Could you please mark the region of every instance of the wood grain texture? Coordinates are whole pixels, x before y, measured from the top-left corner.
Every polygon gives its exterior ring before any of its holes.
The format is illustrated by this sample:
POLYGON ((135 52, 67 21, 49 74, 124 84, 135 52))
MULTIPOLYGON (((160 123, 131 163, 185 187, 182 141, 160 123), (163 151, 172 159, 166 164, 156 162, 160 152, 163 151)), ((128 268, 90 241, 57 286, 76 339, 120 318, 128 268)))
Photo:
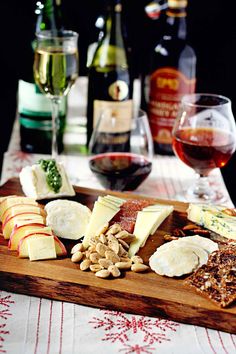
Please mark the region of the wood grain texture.
MULTIPOLYGON (((121 278, 108 280, 96 278, 92 272, 83 272, 79 270, 79 265, 72 263, 69 258, 43 261, 31 262, 27 259, 19 259, 15 252, 10 252, 7 248, 7 242, 0 237, 0 288, 8 291, 58 300, 72 302, 89 306, 110 309, 148 316, 164 317, 181 322, 198 325, 225 331, 236 334, 236 305, 226 309, 221 309, 209 300, 199 295, 193 290, 183 284, 184 279, 174 279, 159 276, 151 271, 144 274, 128 272, 121 278)), ((172 202, 155 199, 156 202, 174 205, 175 209, 174 213, 168 217, 157 232, 149 238, 145 246, 139 253, 147 264, 150 256, 163 241, 163 234, 183 225, 186 223, 186 212, 187 204, 179 202, 172 202)), ((77 194, 74 199, 87 205, 91 208, 98 195, 104 195, 108 192, 76 187, 77 194)), ((22 194, 18 179, 12 179, 0 188, 0 196, 15 194, 22 194)), ((134 194, 121 193, 126 198, 144 198, 134 194)), ((74 242, 63 240, 69 252, 74 242)), ((109 191, 110 194, 121 196, 121 194, 109 191)))

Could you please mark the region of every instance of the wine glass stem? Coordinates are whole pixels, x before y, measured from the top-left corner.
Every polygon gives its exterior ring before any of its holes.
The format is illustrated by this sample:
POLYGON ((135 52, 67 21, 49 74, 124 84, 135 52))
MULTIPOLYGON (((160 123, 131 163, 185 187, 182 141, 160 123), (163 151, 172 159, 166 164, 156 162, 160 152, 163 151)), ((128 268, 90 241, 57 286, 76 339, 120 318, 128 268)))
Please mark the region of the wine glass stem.
POLYGON ((204 199, 204 195, 206 197, 210 192, 210 186, 208 177, 203 175, 197 175, 197 179, 194 188, 194 193, 200 197, 203 197, 204 199))
POLYGON ((52 158, 57 160, 58 154, 57 135, 60 123, 59 121, 59 117, 60 99, 57 97, 55 97, 51 99, 52 111, 52 152, 52 158))

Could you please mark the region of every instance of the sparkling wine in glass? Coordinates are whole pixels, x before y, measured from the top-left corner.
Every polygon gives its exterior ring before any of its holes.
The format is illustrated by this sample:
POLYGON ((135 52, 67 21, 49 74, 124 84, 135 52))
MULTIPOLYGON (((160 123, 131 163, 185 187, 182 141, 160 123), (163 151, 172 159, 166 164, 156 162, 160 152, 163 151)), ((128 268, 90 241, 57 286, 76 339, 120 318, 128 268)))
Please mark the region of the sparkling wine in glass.
POLYGON ((224 167, 234 153, 236 146, 236 134, 235 121, 232 113, 231 102, 228 98, 220 95, 210 94, 191 94, 183 97, 179 114, 175 122, 173 130, 173 148, 175 153, 185 164, 194 169, 197 175, 196 183, 187 190, 183 192, 182 199, 195 202, 213 202, 218 203, 223 201, 223 196, 221 192, 213 189, 209 183, 208 175, 213 169, 224 167))
POLYGON ((34 72, 35 82, 43 93, 51 100, 52 106, 52 157, 56 159, 58 154, 57 139, 57 132, 59 125, 59 106, 62 97, 68 94, 78 75, 78 50, 77 46, 78 36, 76 32, 65 30, 60 31, 43 31, 36 34, 36 43, 34 65, 34 72))
POLYGON ((150 173, 152 168, 153 144, 149 125, 146 113, 140 110, 132 119, 129 130, 124 132, 121 128, 121 122, 113 110, 106 110, 102 111, 98 122, 94 130, 90 141, 89 148, 91 155, 89 162, 90 169, 98 179, 104 188, 108 189, 121 191, 126 190, 134 190, 147 178, 150 173))

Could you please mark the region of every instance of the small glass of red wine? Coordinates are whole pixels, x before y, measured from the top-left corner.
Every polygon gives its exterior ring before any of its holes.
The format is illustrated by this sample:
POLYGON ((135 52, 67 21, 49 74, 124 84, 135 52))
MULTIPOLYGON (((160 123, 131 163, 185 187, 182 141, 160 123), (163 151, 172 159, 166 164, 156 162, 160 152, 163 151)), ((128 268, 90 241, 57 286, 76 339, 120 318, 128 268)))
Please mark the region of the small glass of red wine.
POLYGON ((139 110, 129 123, 122 121, 125 117, 124 115, 120 116, 114 109, 107 109, 102 111, 101 115, 91 137, 89 148, 91 156, 89 160, 89 165, 91 170, 98 179, 103 187, 107 189, 121 191, 130 191, 134 190, 147 178, 150 173, 152 168, 153 148, 153 144, 147 114, 143 111, 139 110))
POLYGON ((236 147, 236 131, 235 122, 231 107, 231 102, 229 98, 220 95, 212 94, 191 94, 183 96, 180 109, 173 128, 173 149, 177 157, 190 167, 194 169, 197 175, 196 183, 187 190, 183 192, 182 200, 197 202, 219 203, 223 201, 223 195, 219 190, 215 190, 210 186, 208 176, 211 171, 216 168, 221 168, 225 166, 235 151, 236 147))

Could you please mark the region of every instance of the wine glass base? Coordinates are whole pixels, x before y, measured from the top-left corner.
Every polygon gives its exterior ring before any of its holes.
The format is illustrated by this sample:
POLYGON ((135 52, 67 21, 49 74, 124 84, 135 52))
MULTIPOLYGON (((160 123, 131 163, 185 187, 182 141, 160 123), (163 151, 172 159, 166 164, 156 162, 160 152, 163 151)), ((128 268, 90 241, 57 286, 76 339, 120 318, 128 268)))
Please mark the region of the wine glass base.
POLYGON ((175 199, 179 201, 195 203, 214 204, 221 204, 227 201, 227 198, 222 192, 211 189, 207 194, 203 194, 197 193, 191 188, 189 188, 189 189, 180 193, 175 196, 175 199))

